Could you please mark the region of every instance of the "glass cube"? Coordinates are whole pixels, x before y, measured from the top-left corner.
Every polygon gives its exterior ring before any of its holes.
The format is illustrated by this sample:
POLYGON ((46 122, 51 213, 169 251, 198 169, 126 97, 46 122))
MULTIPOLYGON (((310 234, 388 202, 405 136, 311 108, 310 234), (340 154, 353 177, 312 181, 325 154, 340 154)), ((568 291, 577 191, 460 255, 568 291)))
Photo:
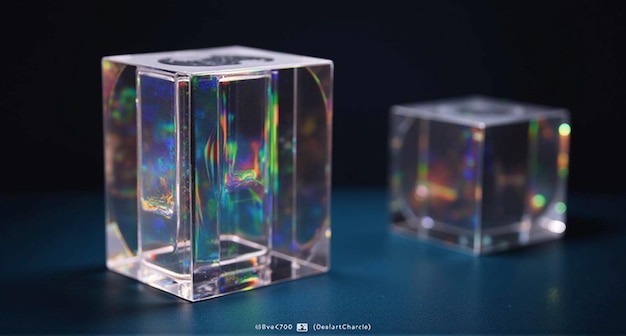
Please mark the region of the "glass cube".
POLYGON ((329 268, 330 224, 329 216, 333 64, 330 60, 275 52, 239 46, 206 49, 110 56, 102 58, 106 205, 106 261, 109 269, 190 301, 196 301, 326 272, 329 268))
POLYGON ((566 183, 568 172, 570 130, 568 110, 479 96, 470 96, 446 100, 392 106, 390 116, 390 199, 391 227, 393 231, 476 255, 482 255, 558 238, 563 235, 566 227, 566 183))

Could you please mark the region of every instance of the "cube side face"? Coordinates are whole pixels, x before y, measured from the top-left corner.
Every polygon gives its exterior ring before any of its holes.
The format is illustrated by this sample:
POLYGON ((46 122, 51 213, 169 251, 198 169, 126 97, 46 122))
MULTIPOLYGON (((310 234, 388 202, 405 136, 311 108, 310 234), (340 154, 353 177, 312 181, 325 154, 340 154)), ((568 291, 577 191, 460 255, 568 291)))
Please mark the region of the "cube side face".
POLYGON ((275 167, 271 172, 274 191, 274 199, 273 204, 275 216, 271 243, 277 256, 285 259, 277 263, 276 268, 282 270, 275 275, 277 280, 290 277, 300 277, 326 271, 330 265, 330 220, 332 128, 333 70, 331 63, 280 70, 273 73, 278 93, 274 101, 276 131, 275 136, 275 167), (284 267, 291 262, 297 267, 284 267))
POLYGON ((131 277, 137 278, 137 269, 139 249, 138 241, 137 200, 137 122, 136 99, 136 67, 114 62, 103 60, 102 65, 103 93, 103 117, 105 177, 105 211, 107 268, 131 277))
POLYGON ((394 107, 391 112, 391 177, 391 229, 476 255, 486 254, 561 237, 565 229, 566 201, 570 127, 568 111, 533 106, 525 110, 524 104, 492 102, 484 98, 464 100, 455 100, 448 106, 445 101, 430 105, 426 104, 408 110, 404 107, 394 107))
POLYGON ((392 230, 460 249, 470 253, 477 253, 480 248, 479 240, 481 195, 481 169, 484 130, 476 127, 406 115, 392 112, 391 119, 390 160, 391 224, 392 230))
POLYGON ((128 79, 121 82, 107 72, 109 61, 103 63, 105 107, 105 137, 128 135, 124 148, 107 143, 105 151, 108 164, 116 169, 107 174, 107 263, 111 269, 190 301, 201 300, 328 271, 330 254, 330 174, 332 107, 332 63, 327 61, 300 67, 261 70, 243 67, 235 71, 200 74, 172 72, 141 66, 118 65, 129 70, 128 79), (137 102, 132 119, 123 128, 112 121, 115 93, 107 86, 117 86, 132 88, 137 102), (129 172, 124 184, 130 191, 125 199, 117 201, 115 192, 123 172, 129 172), (123 170, 111 164, 122 158, 133 169, 123 170), (116 217, 126 215, 122 234, 116 217), (118 248, 119 235, 125 239, 127 248, 118 248))
POLYGON ((559 238, 563 235, 566 227, 566 196, 569 155, 569 142, 570 130, 568 113, 560 111, 553 113, 546 113, 544 117, 533 119, 526 122, 503 125, 487 129, 486 133, 483 172, 483 196, 481 238, 481 253, 488 253, 559 238))
MULTIPOLYGON (((528 151, 523 186, 520 181, 519 169, 500 169, 494 172, 492 188, 493 199, 510 202, 501 196, 515 192, 518 196, 522 192, 524 204, 523 215, 520 220, 503 222, 511 227, 508 238, 505 233, 499 234, 504 242, 499 243, 494 239, 485 239, 492 242, 494 249, 506 249, 508 245, 526 245, 561 238, 566 230, 567 192, 567 177, 569 170, 569 140, 570 136, 569 113, 563 111, 555 112, 542 118, 534 119, 525 124, 527 135, 527 146, 528 151)), ((498 158, 494 155, 494 162, 498 163, 498 158)), ((489 246, 485 246, 485 250, 489 252, 489 246)), ((490 233, 486 230, 485 235, 490 233)))
POLYGON ((193 112, 193 146, 195 154, 192 174, 195 187, 194 206, 194 299, 198 300, 325 272, 329 268, 330 216, 330 172, 332 105, 332 68, 328 63, 314 66, 237 73, 226 75, 202 75, 192 77, 191 108, 193 112))
POLYGON ((142 67, 138 67, 136 72, 137 82, 138 183, 137 187, 139 248, 140 247, 138 279, 151 285, 187 299, 192 299, 191 210, 190 195, 191 191, 189 125, 189 76, 169 73, 142 67))

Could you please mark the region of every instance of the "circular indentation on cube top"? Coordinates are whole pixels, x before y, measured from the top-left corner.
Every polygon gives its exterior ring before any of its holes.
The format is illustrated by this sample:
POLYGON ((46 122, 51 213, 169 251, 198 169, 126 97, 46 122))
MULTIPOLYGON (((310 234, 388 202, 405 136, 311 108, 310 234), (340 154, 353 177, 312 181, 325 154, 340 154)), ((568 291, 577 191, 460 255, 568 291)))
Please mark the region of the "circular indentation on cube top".
POLYGON ((459 115, 469 117, 493 116, 522 115, 524 112, 524 107, 517 105, 509 105, 482 100, 473 100, 456 104, 452 104, 440 106, 436 109, 439 113, 459 115))
POLYGON ((273 61, 273 58, 253 56, 231 55, 210 55, 212 56, 196 57, 187 58, 181 57, 169 57, 157 60, 158 62, 169 65, 186 66, 212 66, 235 65, 242 64, 242 62, 248 62, 252 61, 261 62, 269 62, 273 61))

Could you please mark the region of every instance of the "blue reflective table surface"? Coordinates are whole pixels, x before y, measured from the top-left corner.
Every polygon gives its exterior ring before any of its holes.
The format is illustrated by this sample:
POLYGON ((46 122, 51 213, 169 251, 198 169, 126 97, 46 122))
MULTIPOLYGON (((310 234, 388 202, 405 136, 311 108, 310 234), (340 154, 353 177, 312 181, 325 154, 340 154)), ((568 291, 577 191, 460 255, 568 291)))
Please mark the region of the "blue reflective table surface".
POLYGON ((332 199, 332 269, 329 273, 192 304, 106 270, 104 264, 104 215, 103 195, 99 192, 50 192, 1 194, 0 257, 0 334, 248 334, 252 335, 295 334, 295 323, 309 323, 310 334, 626 334, 626 195, 569 194, 568 231, 562 240, 483 257, 474 257, 388 233, 387 196, 384 189, 336 187, 332 199), (368 324, 372 331, 313 331, 314 324, 368 324), (256 330, 263 324, 270 326, 278 323, 294 325, 292 331, 256 330))

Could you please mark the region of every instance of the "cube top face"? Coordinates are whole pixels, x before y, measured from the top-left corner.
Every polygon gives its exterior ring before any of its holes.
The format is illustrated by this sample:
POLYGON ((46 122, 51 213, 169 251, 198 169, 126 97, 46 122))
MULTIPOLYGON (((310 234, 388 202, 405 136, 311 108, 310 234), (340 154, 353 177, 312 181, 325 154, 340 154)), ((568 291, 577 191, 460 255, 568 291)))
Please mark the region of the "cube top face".
POLYGON ((477 95, 438 101, 392 106, 395 114, 410 116, 426 119, 436 120, 475 127, 491 127, 499 125, 515 123, 544 118, 567 118, 568 113, 565 109, 524 103, 477 95))
MULTIPOLYGON (((249 64, 215 65, 216 71, 206 71, 208 60, 198 67, 201 71, 181 71, 178 65, 165 64, 158 68, 147 60, 168 57, 169 53, 104 58, 102 64, 105 153, 107 268, 190 301, 197 301, 326 272, 330 262, 330 199, 332 100, 332 62, 324 61, 271 63, 277 67, 248 66, 265 60, 254 60, 249 64)), ((239 55, 235 51, 251 51, 241 47, 216 48, 216 55, 239 55)), ((270 52, 258 53, 254 57, 269 57, 270 52)), ((185 50, 177 55, 197 55, 185 50)))
POLYGON ((476 255, 492 253, 561 237, 565 230, 566 206, 566 183, 569 166, 569 141, 571 129, 568 110, 497 100, 483 97, 472 97, 392 107, 390 118, 390 154, 391 228, 395 231, 476 255))
POLYGON ((207 74, 225 74, 239 71, 246 69, 257 71, 299 67, 322 64, 332 64, 332 61, 319 58, 284 53, 242 46, 228 46, 222 47, 162 52, 108 56, 103 58, 104 61, 163 70, 170 72, 192 75, 207 74))

